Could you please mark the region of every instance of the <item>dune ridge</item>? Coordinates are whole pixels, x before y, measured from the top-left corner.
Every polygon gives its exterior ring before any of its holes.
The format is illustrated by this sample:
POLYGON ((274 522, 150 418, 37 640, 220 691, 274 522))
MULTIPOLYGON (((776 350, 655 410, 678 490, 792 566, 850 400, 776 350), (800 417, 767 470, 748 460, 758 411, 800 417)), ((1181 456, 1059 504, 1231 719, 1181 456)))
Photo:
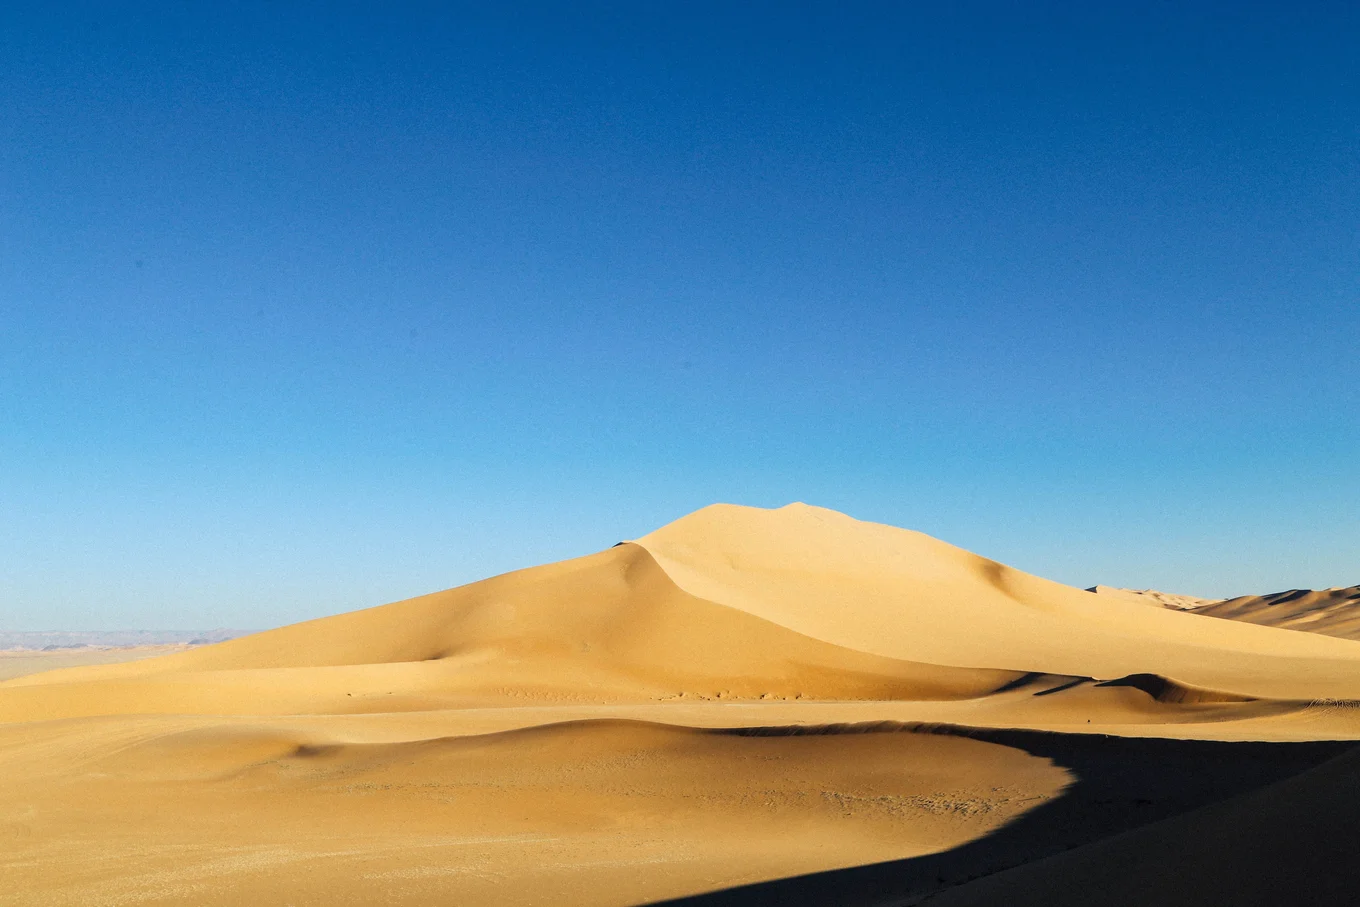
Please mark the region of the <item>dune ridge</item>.
POLYGON ((1233 622, 1207 624, 1188 615, 1116 600, 1099 600, 1085 591, 1030 575, 915 532, 856 520, 832 511, 796 503, 772 512, 721 504, 705 508, 639 539, 677 585, 695 595, 738 608, 815 637, 862 651, 908 660, 955 666, 1005 665, 1017 670, 1108 679, 1151 672, 1194 687, 1267 698, 1309 699, 1332 695, 1360 699, 1360 648, 1348 640, 1280 633, 1273 628, 1233 622))

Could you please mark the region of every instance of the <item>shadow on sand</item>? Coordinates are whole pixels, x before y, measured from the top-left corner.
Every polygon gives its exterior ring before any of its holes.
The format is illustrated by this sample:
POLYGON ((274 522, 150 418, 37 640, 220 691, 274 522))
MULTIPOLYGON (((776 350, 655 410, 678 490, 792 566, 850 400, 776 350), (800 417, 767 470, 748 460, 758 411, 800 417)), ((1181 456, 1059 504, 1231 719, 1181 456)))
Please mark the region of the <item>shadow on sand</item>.
POLYGON ((976 729, 947 726, 904 726, 868 728, 851 726, 816 729, 768 728, 733 731, 746 734, 903 732, 952 734, 1021 749, 1068 769, 1075 780, 1065 793, 979 839, 941 853, 769 881, 661 902, 652 907, 798 907, 804 905, 847 907, 899 907, 916 904, 947 888, 1279 781, 1333 758, 1357 745, 1353 742, 1232 743, 976 729))

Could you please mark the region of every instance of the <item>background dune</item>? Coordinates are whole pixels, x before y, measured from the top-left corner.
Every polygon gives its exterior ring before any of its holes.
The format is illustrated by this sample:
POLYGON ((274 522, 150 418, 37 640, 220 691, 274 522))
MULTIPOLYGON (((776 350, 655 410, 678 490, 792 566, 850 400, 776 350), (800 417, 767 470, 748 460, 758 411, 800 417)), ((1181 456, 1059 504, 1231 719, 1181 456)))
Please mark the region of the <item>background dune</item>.
POLYGON ((1113 598, 1209 616, 1351 639, 1360 639, 1360 586, 1320 590, 1296 589, 1271 594, 1242 596, 1224 600, 1208 600, 1160 592, 1156 590, 1131 590, 1097 585, 1087 590, 1108 599, 1113 598))
POLYGON ((1317 591, 1300 589, 1260 596, 1244 596, 1197 607, 1193 613, 1206 616, 1223 618, 1356 640, 1360 640, 1360 586, 1317 591))

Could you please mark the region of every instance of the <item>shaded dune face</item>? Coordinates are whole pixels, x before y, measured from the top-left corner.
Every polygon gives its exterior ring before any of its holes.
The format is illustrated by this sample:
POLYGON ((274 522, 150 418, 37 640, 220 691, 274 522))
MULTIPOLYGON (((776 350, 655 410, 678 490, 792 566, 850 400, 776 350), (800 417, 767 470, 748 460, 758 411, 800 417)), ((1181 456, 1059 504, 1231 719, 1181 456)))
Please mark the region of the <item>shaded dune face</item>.
POLYGON ((1053 907, 1085 905, 1090 891, 1101 891, 1100 902, 1118 907, 1140 907, 1151 904, 1185 907, 1228 904, 1268 907, 1285 904, 1352 904, 1360 887, 1360 865, 1352 858, 1360 842, 1354 816, 1360 805, 1360 750, 1352 750, 1323 764, 1272 785, 958 887, 929 902, 940 907, 981 907, 998 904, 1053 907))
MULTIPOLYGON (((1286 744, 1226 743, 1150 738, 1120 738, 938 728, 937 733, 959 733, 1049 759, 1071 777, 1061 796, 1040 801, 993 832, 956 847, 926 854, 700 894, 667 902, 665 907, 818 907, 828 904, 868 907, 951 904, 966 891, 977 894, 964 903, 983 905, 1035 904, 1086 905, 1107 901, 1143 907, 1165 903, 1211 906, 1227 903, 1278 904, 1350 903, 1316 898, 1318 886, 1299 885, 1291 899, 1279 885, 1264 886, 1270 897, 1218 899, 1214 890, 1250 891, 1250 885, 1219 886, 1212 876, 1153 886, 1147 883, 1171 854, 1158 852, 1154 843, 1125 864, 1129 872, 1094 884, 1078 883, 1058 870, 1043 873, 1043 884, 1031 891, 1029 867, 1063 864, 1086 842, 1107 839, 1112 845, 1130 831, 1240 796, 1252 803, 1272 785, 1324 765, 1353 748, 1346 743, 1320 742, 1286 744), (1118 892, 1107 896, 1107 884, 1118 892), (1014 876, 1005 884, 990 883, 1014 876), (1170 890, 1189 881, 1180 892, 1170 890)), ((1223 836, 1212 833, 1192 838, 1186 834, 1167 842, 1188 876, 1201 854, 1211 850, 1221 859, 1223 836)), ((1253 819, 1244 825, 1253 831, 1237 839, 1260 835, 1253 878, 1259 883, 1274 863, 1271 828, 1253 819)), ((1339 787, 1338 810, 1357 802, 1339 787)), ((1340 840, 1351 843, 1356 837, 1348 832, 1340 840)))

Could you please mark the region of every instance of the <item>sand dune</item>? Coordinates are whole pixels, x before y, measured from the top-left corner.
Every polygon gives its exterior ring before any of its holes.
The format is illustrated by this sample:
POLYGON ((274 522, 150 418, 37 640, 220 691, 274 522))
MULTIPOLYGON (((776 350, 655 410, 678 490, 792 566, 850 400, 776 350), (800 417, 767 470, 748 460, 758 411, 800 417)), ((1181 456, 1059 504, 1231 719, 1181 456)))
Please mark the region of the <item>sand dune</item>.
MULTIPOLYGON (((922 535, 799 504, 771 511, 717 504, 613 549, 393 604, 342 614, 148 660, 43 672, 0 682, 0 774, 14 782, 0 789, 0 875, 25 903, 340 903, 633 904, 870 863, 957 852, 1067 795, 1080 779, 1044 740, 1171 738, 1206 741, 1360 740, 1360 662, 1360 642, 1230 620, 1215 620, 1049 582, 922 535), (926 733, 939 726, 1041 731, 1019 742, 976 732, 926 733)), ((1109 834, 1161 816, 1126 809, 1084 833, 1109 834)), ((1162 749, 1139 750, 1155 779, 1162 749)), ((1276 779, 1247 773, 1235 791, 1276 779)))
POLYGON ((672 583, 644 548, 625 544, 585 558, 524 571, 413 600, 282 628, 152 661, 56 672, 11 681, 0 698, 0 720, 139 712, 235 714, 334 713, 449 708, 499 704, 654 701, 662 699, 965 699, 985 694, 1021 677, 1025 672, 917 664, 823 642, 740 610, 692 597, 672 583))
POLYGON ((887 657, 954 666, 1001 666, 1016 670, 1110 679, 1136 673, 1155 673, 1194 686, 1270 698, 1360 697, 1360 648, 1348 641, 1280 633, 1268 628, 1234 622, 1211 623, 1169 611, 1095 598, 1085 591, 1029 575, 915 532, 859 521, 831 511, 799 504, 773 511, 727 506, 708 507, 638 540, 681 588, 696 596, 744 610, 816 638, 887 657))
POLYGON ((1166 593, 1155 590, 1133 590, 1097 586, 1087 589, 1106 599, 1119 599, 1201 615, 1344 638, 1360 640, 1360 586, 1320 590, 1296 589, 1272 594, 1243 596, 1225 600, 1208 600, 1166 593))
POLYGON ((1196 614, 1326 635, 1360 641, 1360 586, 1317 591, 1300 589, 1260 596, 1245 596, 1205 605, 1193 610, 1196 614))

